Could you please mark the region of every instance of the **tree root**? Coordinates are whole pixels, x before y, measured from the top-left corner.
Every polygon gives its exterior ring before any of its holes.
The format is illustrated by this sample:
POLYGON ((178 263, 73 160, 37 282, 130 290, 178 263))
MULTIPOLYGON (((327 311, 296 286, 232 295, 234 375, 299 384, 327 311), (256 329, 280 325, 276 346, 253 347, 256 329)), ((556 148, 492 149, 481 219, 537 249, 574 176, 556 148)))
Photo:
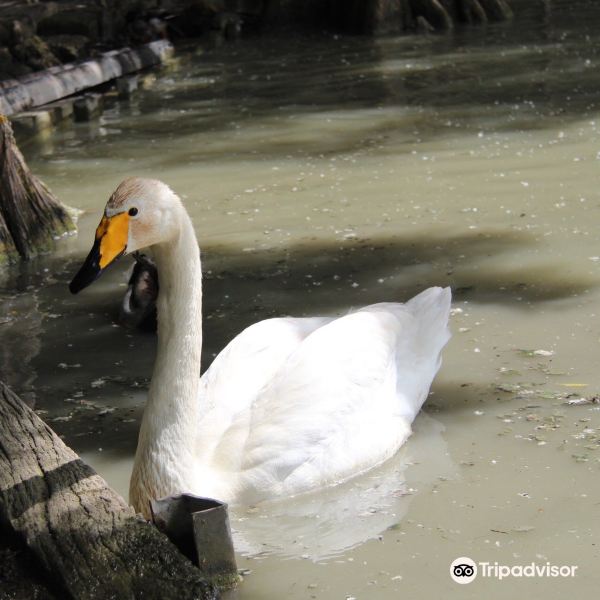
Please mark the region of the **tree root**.
POLYGON ((422 17, 425 22, 436 30, 441 31, 447 31, 454 28, 454 21, 450 13, 439 0, 411 0, 411 8, 416 21, 419 22, 419 17, 422 17))
POLYGON ((480 5, 484 10, 489 21, 503 21, 510 20, 513 16, 513 12, 506 0, 478 0, 480 5))
POLYGON ((465 22, 472 24, 482 24, 487 23, 488 19, 486 12, 483 8, 478 0, 462 0, 462 15, 465 22))

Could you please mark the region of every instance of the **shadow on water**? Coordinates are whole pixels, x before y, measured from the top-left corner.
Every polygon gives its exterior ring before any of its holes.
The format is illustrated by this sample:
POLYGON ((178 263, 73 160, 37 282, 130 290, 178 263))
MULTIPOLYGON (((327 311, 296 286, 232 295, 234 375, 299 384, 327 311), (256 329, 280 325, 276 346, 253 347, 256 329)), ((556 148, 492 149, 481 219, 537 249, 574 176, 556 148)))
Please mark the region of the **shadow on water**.
POLYGON ((472 411, 494 401, 499 402, 505 402, 513 397, 501 391, 494 393, 495 387, 492 383, 488 385, 453 380, 448 382, 433 381, 431 394, 427 400, 424 408, 427 413, 435 417, 448 413, 464 410, 472 411))
POLYGON ((249 283, 254 290, 260 289, 261 294, 282 292, 277 302, 268 303, 282 314, 288 314, 299 306, 293 291, 306 291, 304 313, 336 311, 361 304, 383 301, 403 301, 426 287, 446 284, 453 288, 456 299, 523 306, 527 304, 575 296, 599 284, 592 276, 566 274, 551 263, 528 267, 497 261, 491 266, 479 266, 484 259, 535 247, 538 242, 534 237, 522 232, 497 230, 485 232, 467 232, 451 236, 435 235, 403 235, 339 241, 318 239, 288 247, 243 253, 238 249, 225 246, 206 247, 203 251, 206 268, 212 272, 205 276, 207 303, 228 294, 228 287, 249 283))
MULTIPOLYGON (((598 285, 598 281, 563 272, 554 265, 512 268, 506 261, 496 261, 484 269, 484 259, 536 246, 534 237, 520 232, 494 231, 485 233, 468 232, 451 236, 403 236, 338 241, 314 240, 284 248, 245 253, 231 246, 209 246, 204 248, 204 342, 203 363, 206 368, 224 345, 244 327, 260 319, 285 315, 340 314, 354 307, 382 301, 403 301, 430 285, 451 285, 456 301, 502 304, 531 311, 533 305, 576 296, 598 285)), ((155 353, 155 335, 128 331, 116 325, 117 309, 124 290, 126 258, 78 297, 71 296, 66 287, 81 260, 48 258, 20 270, 18 277, 24 298, 33 287, 37 288, 36 328, 27 335, 45 350, 35 356, 25 356, 17 346, 19 319, 15 319, 12 330, 0 328, 4 362, 10 362, 14 373, 40 373, 35 387, 39 408, 49 412, 51 426, 66 436, 77 452, 97 450, 100 443, 118 454, 130 455, 136 446, 137 432, 155 353)), ((456 384, 456 389, 436 389, 435 404, 439 401, 444 409, 478 402, 485 394, 456 384)), ((16 392, 26 383, 17 381, 16 392)))

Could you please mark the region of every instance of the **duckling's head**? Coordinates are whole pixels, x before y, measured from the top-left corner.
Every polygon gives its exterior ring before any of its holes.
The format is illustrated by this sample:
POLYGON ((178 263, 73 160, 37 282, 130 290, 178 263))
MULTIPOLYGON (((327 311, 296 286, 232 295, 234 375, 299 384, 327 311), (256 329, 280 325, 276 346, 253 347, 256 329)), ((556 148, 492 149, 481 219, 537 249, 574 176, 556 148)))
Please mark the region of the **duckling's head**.
POLYGON ((178 230, 177 209, 181 207, 180 200, 166 184, 158 180, 133 177, 123 181, 112 194, 107 203, 101 221, 96 230, 95 239, 92 249, 78 272, 69 285, 70 291, 76 294, 97 279, 106 267, 123 255, 148 247, 165 242, 172 238, 178 230))

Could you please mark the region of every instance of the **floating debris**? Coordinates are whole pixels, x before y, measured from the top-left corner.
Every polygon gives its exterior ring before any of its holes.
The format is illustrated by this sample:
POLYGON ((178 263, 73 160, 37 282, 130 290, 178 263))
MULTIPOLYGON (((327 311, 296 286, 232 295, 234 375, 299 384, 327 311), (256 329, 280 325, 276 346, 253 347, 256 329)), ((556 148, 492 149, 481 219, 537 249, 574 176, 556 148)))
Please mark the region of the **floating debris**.
POLYGON ((554 351, 541 349, 530 350, 526 349, 516 349, 516 351, 523 356, 530 357, 540 356, 549 357, 554 355, 554 351))
POLYGON ((512 529, 513 532, 522 533, 524 533, 532 531, 536 528, 535 527, 527 525, 523 525, 525 526, 519 526, 512 529))
POLYGON ((576 462, 580 463, 584 462, 588 462, 589 458, 587 454, 572 454, 572 456, 575 460, 576 462))
POLYGON ((503 375, 507 375, 507 376, 511 375, 515 375, 520 376, 521 374, 518 370, 510 368, 505 367, 501 367, 497 370, 503 375))
POLYGON ((560 371, 553 370, 548 364, 539 362, 535 364, 526 365, 526 369, 530 371, 537 371, 549 376, 566 376, 568 372, 560 371))
MULTIPOLYGON (((503 383, 493 384, 494 391, 514 394, 514 399, 527 399, 537 398, 547 400, 561 401, 565 404, 569 405, 600 404, 600 395, 593 395, 589 397, 582 397, 569 392, 552 391, 541 387, 545 384, 535 383, 529 383, 527 388, 525 384, 515 383, 503 383)), ((557 384, 563 387, 572 388, 585 387, 589 384, 571 383, 565 384, 557 384)), ((528 408, 537 408, 537 406, 529 406, 528 408)))
POLYGON ((580 397, 570 398, 563 404, 574 406, 584 405, 591 404, 600 404, 600 396, 592 396, 590 397, 580 397))
POLYGON ((500 383, 502 384, 496 384, 495 387, 496 391, 504 392, 509 393, 516 393, 522 390, 521 384, 500 383))

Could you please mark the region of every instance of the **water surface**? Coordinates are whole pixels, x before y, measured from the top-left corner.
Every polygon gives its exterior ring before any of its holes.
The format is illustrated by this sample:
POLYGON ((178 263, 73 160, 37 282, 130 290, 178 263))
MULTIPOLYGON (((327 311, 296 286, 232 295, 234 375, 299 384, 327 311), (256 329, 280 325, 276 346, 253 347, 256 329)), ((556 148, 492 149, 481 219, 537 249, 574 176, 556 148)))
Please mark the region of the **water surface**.
POLYGON ((180 68, 157 72, 155 82, 129 103, 113 101, 100 123, 62 129, 22 146, 31 167, 65 203, 83 210, 79 235, 60 242, 56 253, 9 272, 1 283, 0 326, 2 373, 115 489, 125 494, 155 346, 153 335, 128 331, 116 325, 117 308, 126 280, 127 259, 81 295, 71 298, 66 286, 89 247, 105 201, 121 179, 132 174, 161 177, 183 197, 196 225, 205 267, 205 367, 230 338, 251 322, 274 315, 340 314, 364 303, 407 299, 429 285, 451 285, 454 291, 453 333, 431 395, 406 447, 386 465, 340 488, 270 506, 255 507, 233 514, 240 567, 251 571, 232 599, 453 597, 494 598, 531 594, 554 599, 598 589, 600 405, 592 402, 600 390, 600 196, 600 47, 594 26, 600 11, 590 2, 531 3, 514 24, 459 32, 454 36, 368 39, 333 36, 250 40, 183 60, 180 68), (448 576, 449 563, 459 556, 506 564, 576 564, 576 579, 478 579, 470 586, 457 586, 448 576))

